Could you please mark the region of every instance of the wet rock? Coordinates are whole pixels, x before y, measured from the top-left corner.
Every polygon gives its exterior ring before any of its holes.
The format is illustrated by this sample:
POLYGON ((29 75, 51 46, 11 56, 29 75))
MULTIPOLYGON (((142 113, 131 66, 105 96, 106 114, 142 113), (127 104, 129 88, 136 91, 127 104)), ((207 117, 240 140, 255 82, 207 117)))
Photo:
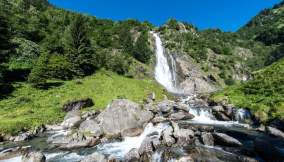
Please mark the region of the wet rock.
POLYGON ((22 157, 22 162, 45 162, 46 160, 46 158, 43 153, 39 152, 31 152, 24 154, 22 157))
POLYGON ((165 100, 164 101, 157 103, 157 107, 158 111, 162 112, 163 113, 168 113, 172 111, 175 104, 173 101, 165 100))
POLYGON ((154 124, 166 122, 168 121, 168 119, 162 116, 156 116, 156 117, 152 119, 152 123, 154 124))
POLYGON ((91 100, 93 99, 87 98, 88 99, 84 99, 71 102, 64 104, 63 109, 62 107, 63 111, 67 112, 77 110, 81 110, 79 109, 90 107, 94 105, 93 101, 91 100))
POLYGON ((254 140, 254 148, 258 155, 266 161, 283 161, 284 157, 280 150, 279 150, 275 147, 268 141, 258 138, 254 140))
POLYGON ((211 133, 207 133, 203 132, 201 135, 201 138, 204 145, 213 146, 214 146, 214 138, 212 134, 211 133))
POLYGON ((174 108, 174 109, 183 111, 188 112, 189 110, 188 105, 180 103, 178 103, 174 108))
POLYGON ((167 146, 173 146, 171 145, 175 144, 176 141, 175 140, 173 137, 173 128, 171 127, 166 128, 163 132, 163 140, 162 142, 167 146))
POLYGON ((139 149, 138 150, 139 154, 141 155, 145 153, 153 153, 154 147, 153 149, 152 140, 150 137, 146 137, 143 141, 139 149))
POLYGON ((225 113, 221 112, 213 112, 214 115, 217 120, 224 121, 231 121, 230 117, 228 117, 225 113))
POLYGON ((28 140, 32 137, 31 133, 27 132, 23 133, 22 133, 15 137, 14 136, 14 140, 12 141, 16 142, 20 142, 28 140))
POLYGON ((139 136, 143 131, 143 129, 139 128, 132 128, 130 129, 124 130, 121 134, 122 137, 132 137, 139 136))
POLYGON ((67 113, 64 119, 64 120, 61 124, 61 125, 64 129, 68 129, 75 126, 80 123, 81 119, 81 118, 80 114, 81 115, 79 111, 71 111, 67 113))
POLYGON ((86 157, 82 160, 80 161, 83 162, 107 162, 107 159, 104 155, 97 152, 94 153, 86 157))
POLYGON ((153 92, 149 94, 147 98, 147 103, 152 103, 154 100, 155 102, 156 96, 154 92, 153 92))
POLYGON ((278 129, 282 131, 283 133, 284 131, 284 121, 277 119, 273 120, 269 125, 271 127, 277 128, 278 129))
POLYGON ((192 137, 194 137, 194 132, 190 129, 186 129, 180 128, 178 124, 174 122, 171 122, 171 123, 173 127, 174 131, 173 135, 177 140, 176 144, 179 146, 183 146, 193 142, 192 137))
POLYGON ((266 132, 270 135, 277 137, 279 137, 284 138, 284 133, 281 131, 275 128, 268 126, 266 128, 266 132))
POLYGON ((82 114, 82 116, 83 119, 91 119, 95 118, 99 113, 100 115, 100 111, 89 111, 82 114))
POLYGON ((212 109, 214 112, 224 112, 225 111, 223 107, 224 106, 213 106, 212 109))
POLYGON ((183 120, 190 120, 194 118, 194 115, 191 114, 186 112, 180 111, 181 112, 174 113, 170 115, 170 120, 174 121, 183 120))
POLYGON ((214 144, 215 143, 218 145, 227 146, 234 147, 238 147, 242 146, 242 143, 240 142, 236 139, 223 133, 213 133, 214 140, 214 144))
POLYGON ((125 158, 124 158, 126 162, 138 162, 140 158, 140 156, 138 152, 138 149, 131 149, 125 156, 125 158))
POLYGON ((100 137, 103 133, 99 124, 94 120, 90 119, 91 120, 86 120, 80 124, 79 131, 83 133, 89 133, 93 136, 100 137))
POLYGON ((99 122, 102 129, 104 133, 108 136, 114 136, 122 133, 123 131, 134 128, 141 128, 144 124, 148 122, 153 118, 153 114, 149 111, 141 109, 141 108, 138 104, 128 100, 122 99, 118 99, 120 100, 115 100, 102 112, 98 115, 97 120, 99 122))

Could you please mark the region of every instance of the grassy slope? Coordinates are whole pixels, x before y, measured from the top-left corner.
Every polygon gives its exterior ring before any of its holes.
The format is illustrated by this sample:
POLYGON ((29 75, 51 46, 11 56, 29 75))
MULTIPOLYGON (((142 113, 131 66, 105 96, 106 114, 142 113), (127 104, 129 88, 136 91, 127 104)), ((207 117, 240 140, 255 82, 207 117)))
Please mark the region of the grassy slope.
POLYGON ((231 103, 235 104, 236 106, 250 108, 254 112, 256 116, 260 118, 262 122, 266 122, 272 119, 277 118, 284 119, 284 58, 276 63, 272 64, 272 65, 261 70, 256 72, 254 79, 243 84, 235 85, 213 95, 212 98, 214 101, 219 102, 222 100, 227 100, 231 103))
POLYGON ((9 133, 14 134, 24 129, 30 129, 38 126, 42 124, 60 122, 64 116, 64 114, 61 110, 62 105, 68 101, 89 97, 93 99, 95 103, 94 109, 102 109, 113 99, 120 98, 120 97, 129 99, 138 102, 142 102, 150 92, 155 92, 158 100, 163 98, 164 91, 153 80, 140 80, 123 77, 110 72, 101 71, 92 76, 87 77, 81 80, 82 84, 78 84, 78 81, 64 81, 62 86, 51 88, 48 90, 37 90, 24 83, 20 83, 16 84, 16 90, 6 99, 0 100, 0 133, 9 133))

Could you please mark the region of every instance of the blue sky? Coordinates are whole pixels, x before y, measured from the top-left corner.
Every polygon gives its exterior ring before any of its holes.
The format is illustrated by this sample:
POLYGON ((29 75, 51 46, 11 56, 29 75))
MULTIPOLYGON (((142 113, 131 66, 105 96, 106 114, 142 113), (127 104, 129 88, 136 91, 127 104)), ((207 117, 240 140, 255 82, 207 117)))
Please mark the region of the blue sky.
POLYGON ((59 7, 74 11, 93 15, 99 18, 106 18, 115 20, 136 19, 142 21, 146 20, 158 26, 165 23, 169 18, 173 18, 191 23, 198 27, 199 29, 214 28, 219 28, 225 31, 235 31, 245 24, 263 9, 272 7, 275 4, 281 2, 281 0, 48 0, 53 4, 59 7))

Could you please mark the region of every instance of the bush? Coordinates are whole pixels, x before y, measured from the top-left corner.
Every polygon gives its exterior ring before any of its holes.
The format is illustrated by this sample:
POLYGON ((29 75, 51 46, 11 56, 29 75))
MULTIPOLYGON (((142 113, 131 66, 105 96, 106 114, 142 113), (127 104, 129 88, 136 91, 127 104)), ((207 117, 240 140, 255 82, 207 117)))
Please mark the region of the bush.
POLYGON ((122 75, 126 74, 128 71, 131 63, 129 58, 128 58, 126 54, 123 54, 118 53, 111 55, 110 58, 107 59, 106 66, 107 69, 122 75))

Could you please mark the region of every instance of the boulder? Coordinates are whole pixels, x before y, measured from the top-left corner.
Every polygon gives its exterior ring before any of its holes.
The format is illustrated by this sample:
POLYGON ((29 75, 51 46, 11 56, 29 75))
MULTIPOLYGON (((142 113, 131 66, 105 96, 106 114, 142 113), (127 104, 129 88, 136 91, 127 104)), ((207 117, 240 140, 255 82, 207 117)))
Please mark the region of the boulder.
POLYGON ((174 108, 174 109, 183 111, 188 112, 189 110, 188 105, 182 103, 178 103, 174 108))
POLYGON ((174 113, 170 115, 170 119, 173 121, 184 120, 190 120, 194 118, 194 115, 191 114, 187 112, 181 111, 180 112, 174 113))
POLYGON ((32 135, 28 132, 24 132, 26 133, 22 133, 15 137, 14 138, 14 142, 20 142, 25 141, 30 139, 32 135))
POLYGON ((150 137, 146 137, 143 141, 139 149, 138 148, 138 153, 141 155, 145 153, 153 153, 154 147, 153 149, 152 139, 150 137))
POLYGON ((164 113, 168 113, 174 110, 173 109, 173 108, 175 104, 173 101, 168 100, 164 100, 164 101, 157 103, 157 110, 160 112, 164 113))
POLYGON ((24 154, 22 157, 22 162, 45 162, 46 160, 46 158, 43 153, 39 152, 31 152, 24 154))
POLYGON ((85 132, 89 133, 94 136, 99 137, 103 134, 103 133, 100 126, 95 120, 91 119, 87 120, 89 119, 86 120, 80 124, 79 131, 83 133, 85 132))
POLYGON ((86 99, 84 99, 75 101, 69 102, 63 105, 63 111, 67 112, 77 110, 81 110, 79 109, 90 107, 94 105, 93 101, 91 100, 93 99, 88 98, 86 99))
POLYGON ((171 121, 172 127, 173 125, 174 131, 173 135, 177 140, 177 142, 176 142, 178 146, 183 146, 188 144, 192 142, 193 142, 192 139, 194 136, 194 131, 193 131, 190 129, 184 129, 179 127, 178 123, 172 122, 171 121))
POLYGON ((81 122, 81 118, 80 114, 81 115, 79 111, 71 111, 67 113, 62 123, 61 122, 61 126, 65 129, 68 129, 75 126, 81 122))
POLYGON ((154 124, 166 122, 168 121, 168 119, 162 116, 156 116, 156 117, 152 119, 152 123, 154 124))
POLYGON ((86 157, 82 160, 80 161, 83 162, 107 162, 107 159, 104 155, 97 152, 94 153, 86 157))
POLYGON ((230 117, 229 117, 223 112, 219 111, 217 112, 213 112, 214 116, 217 120, 224 121, 231 121, 230 117))
POLYGON ((272 121, 269 125, 271 127, 277 128, 278 129, 284 132, 284 121, 280 120, 281 119, 276 119, 272 121))
POLYGON ((266 128, 266 132, 270 135, 277 137, 284 138, 284 133, 276 128, 275 128, 268 126, 266 128))
POLYGON ((170 147, 171 146, 174 144, 175 144, 175 139, 173 137, 173 128, 171 127, 167 127, 163 132, 163 140, 162 142, 166 145, 170 147))
POLYGON ((212 111, 217 112, 224 112, 225 111, 223 107, 224 106, 213 106, 212 109, 212 111))
POLYGON ((115 136, 120 134, 124 131, 129 129, 138 128, 142 128, 143 125, 148 122, 153 118, 153 113, 149 111, 141 109, 141 108, 138 104, 128 100, 124 99, 117 99, 119 100, 114 100, 105 110, 98 115, 97 120, 99 122, 102 129, 104 133, 108 136, 115 136))
POLYGON ((124 160, 127 162, 138 162, 140 158, 140 156, 138 152, 138 149, 132 149, 125 155, 124 160))
POLYGON ((212 134, 210 133, 203 132, 201 135, 201 138, 204 145, 210 146, 214 146, 214 138, 212 134))
POLYGON ((124 130, 121 134, 122 137, 132 137, 139 136, 143 131, 143 129, 139 128, 132 128, 130 129, 124 130))
POLYGON ((230 136, 223 133, 213 133, 214 140, 214 144, 215 143, 218 145, 225 146, 234 147, 238 147, 242 146, 242 143, 240 142, 236 139, 230 136))

